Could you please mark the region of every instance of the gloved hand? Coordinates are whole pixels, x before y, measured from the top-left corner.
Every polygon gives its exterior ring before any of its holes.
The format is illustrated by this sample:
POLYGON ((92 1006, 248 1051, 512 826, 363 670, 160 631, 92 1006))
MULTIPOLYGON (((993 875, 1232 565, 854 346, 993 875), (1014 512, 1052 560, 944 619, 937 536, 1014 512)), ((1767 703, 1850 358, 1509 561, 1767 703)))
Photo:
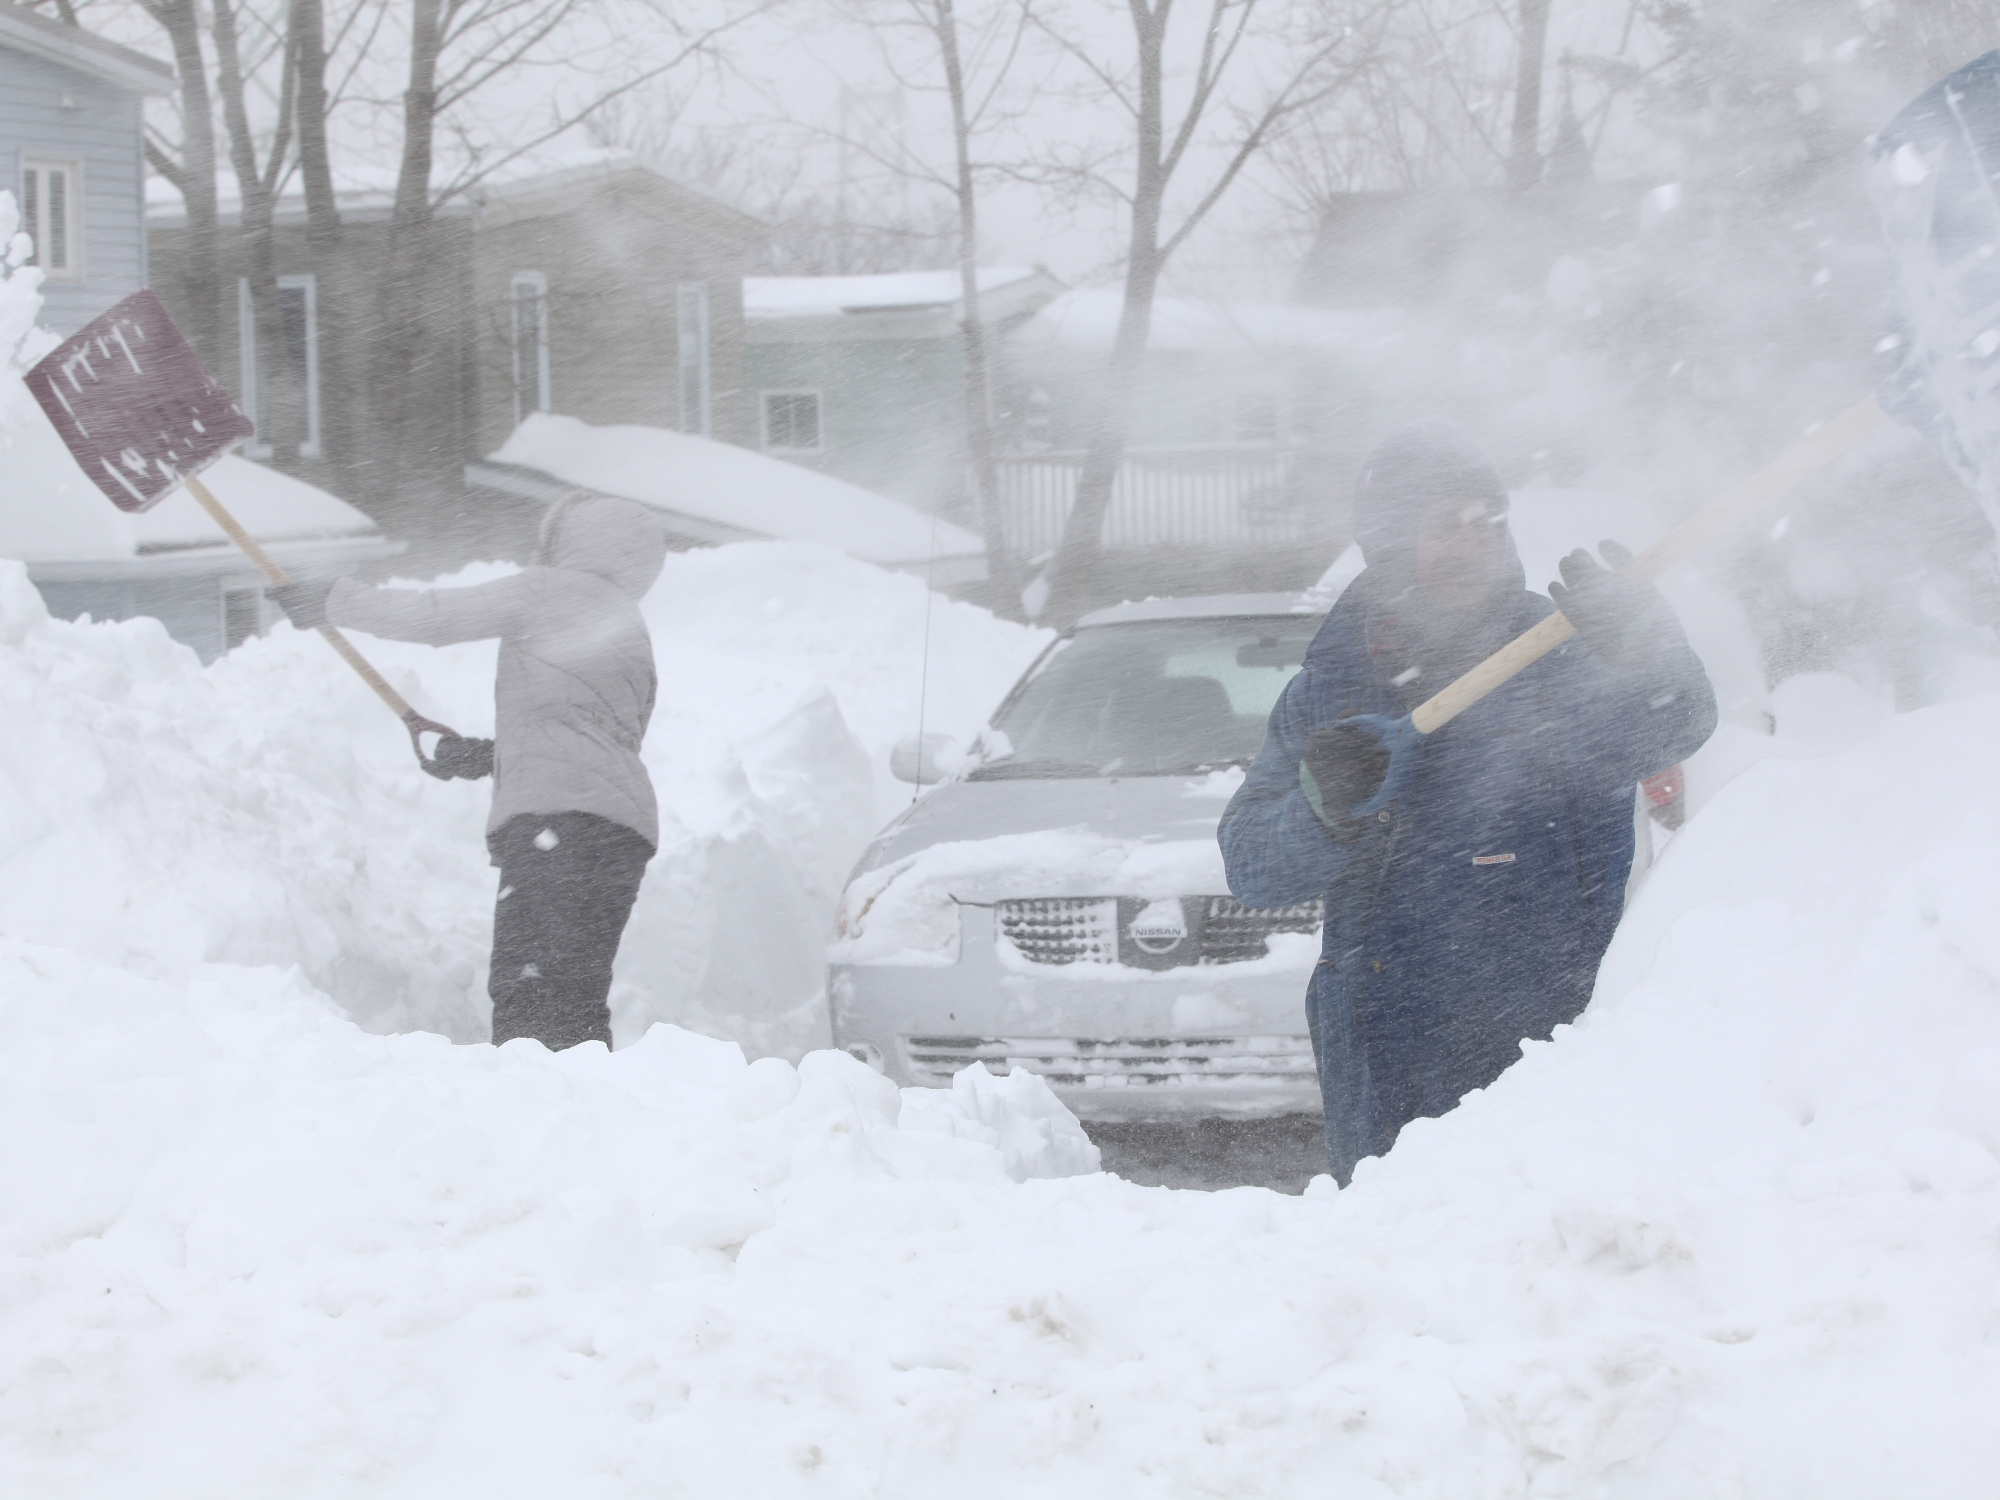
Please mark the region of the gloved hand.
POLYGON ((297 581, 264 589, 265 596, 278 604, 294 627, 303 630, 315 630, 327 624, 326 602, 335 580, 297 581))
POLYGON ((1580 547, 1559 562, 1563 581, 1549 584, 1549 594, 1587 646, 1613 668, 1625 670, 1643 659, 1666 638, 1662 634, 1672 623, 1667 605, 1654 587, 1616 572, 1632 560, 1631 552, 1614 541, 1606 540, 1599 546, 1605 567, 1580 547))
POLYGON ((482 779, 493 774, 494 741, 490 739, 451 735, 440 736, 432 757, 425 765, 425 769, 439 779, 482 779))
POLYGON ((1300 785, 1317 818, 1340 840, 1357 838, 1366 826, 1351 816, 1353 809, 1373 797, 1381 787, 1390 765, 1390 751, 1374 736, 1359 727, 1336 724, 1313 732, 1300 761, 1300 785))

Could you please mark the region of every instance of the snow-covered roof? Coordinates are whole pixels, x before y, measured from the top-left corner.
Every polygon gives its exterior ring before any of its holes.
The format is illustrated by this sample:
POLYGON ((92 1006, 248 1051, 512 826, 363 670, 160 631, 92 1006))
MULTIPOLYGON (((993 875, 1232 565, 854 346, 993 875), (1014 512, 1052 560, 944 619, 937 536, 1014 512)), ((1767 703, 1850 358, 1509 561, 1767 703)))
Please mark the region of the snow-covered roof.
MULTIPOLYGON (((180 570, 221 554, 235 560, 235 549, 221 529, 183 488, 175 491, 150 510, 136 516, 117 509, 83 473, 39 409, 23 401, 19 424, 0 434, 0 556, 26 561, 35 577, 119 575, 180 570)), ((204 482, 255 538, 278 553, 336 551, 343 556, 384 552, 391 548, 369 516, 322 489, 231 453, 203 474, 204 482)))
MULTIPOLYGON (((498 168, 462 193, 456 193, 434 208, 442 217, 462 217, 540 194, 573 190, 631 173, 655 180, 662 191, 689 201, 697 201, 727 219, 737 220, 747 237, 763 232, 763 222, 741 207, 707 189, 691 186, 673 177, 654 162, 625 150, 595 149, 535 153, 498 168)), ((336 202, 348 221, 369 222, 386 218, 393 209, 397 173, 388 165, 365 161, 343 162, 335 178, 336 202)), ((148 221, 164 227, 185 223, 185 201, 178 187, 150 173, 144 186, 148 221)), ((218 213, 228 222, 241 212, 240 186, 232 171, 218 169, 216 180, 218 213)), ((304 222, 304 185, 294 177, 274 208, 279 223, 304 222)), ((455 168, 441 163, 435 176, 440 184, 452 182, 455 168)))
MULTIPOLYGON (((961 278, 956 269, 868 275, 832 276, 747 277, 743 279, 744 314, 753 318, 912 310, 955 307, 960 298, 961 278)), ((998 291, 1020 283, 1048 277, 1046 272, 1034 269, 996 267, 979 269, 976 280, 981 293, 998 291)))
POLYGON ((139 93, 162 94, 171 92, 175 83, 175 70, 163 62, 70 25, 41 16, 18 4, 0 4, 0 44, 72 68, 139 93))
MULTIPOLYGON (((962 319, 961 282, 958 271, 918 271, 881 275, 810 277, 751 277, 742 282, 748 339, 754 343, 833 340, 934 338, 957 334, 962 319)), ((1062 293, 1062 284, 1043 269, 983 268, 978 272, 981 323, 998 323, 1031 313, 1062 293)))
MULTIPOLYGON (((1281 348, 1347 348, 1369 345, 1394 336, 1404 320, 1396 310, 1328 310, 1277 304, 1211 302, 1162 297, 1155 299, 1149 348, 1155 351, 1211 352, 1281 348)), ((1110 350, 1122 308, 1122 293, 1116 289, 1080 288, 1063 293, 1038 310, 1015 337, 1024 343, 1095 352, 1110 350)))
POLYGON ((492 459, 493 463, 525 466, 577 487, 636 500, 670 515, 687 517, 748 536, 819 543, 891 568, 916 565, 931 559, 974 558, 984 551, 979 537, 848 482, 750 450, 692 434, 642 426, 593 426, 573 417, 537 413, 527 418, 492 459))

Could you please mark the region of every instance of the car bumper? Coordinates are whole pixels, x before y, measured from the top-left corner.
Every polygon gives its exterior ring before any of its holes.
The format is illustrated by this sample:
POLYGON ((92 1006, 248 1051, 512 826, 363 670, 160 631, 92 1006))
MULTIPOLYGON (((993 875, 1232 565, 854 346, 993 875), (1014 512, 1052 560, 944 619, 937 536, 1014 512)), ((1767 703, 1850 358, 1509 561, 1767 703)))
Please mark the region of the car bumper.
POLYGON ((947 1086, 953 1074, 976 1060, 1001 1073, 1020 1067, 1039 1074, 1080 1118, 1111 1121, 1165 1120, 1205 1116, 1255 1117, 1317 1111, 1321 1104, 1302 1000, 1311 975, 1309 939, 1287 945, 1283 954, 1257 961, 1148 971, 1107 964, 1037 965, 1002 960, 990 907, 963 907, 959 961, 940 967, 835 964, 829 977, 834 1041, 905 1086, 947 1086))

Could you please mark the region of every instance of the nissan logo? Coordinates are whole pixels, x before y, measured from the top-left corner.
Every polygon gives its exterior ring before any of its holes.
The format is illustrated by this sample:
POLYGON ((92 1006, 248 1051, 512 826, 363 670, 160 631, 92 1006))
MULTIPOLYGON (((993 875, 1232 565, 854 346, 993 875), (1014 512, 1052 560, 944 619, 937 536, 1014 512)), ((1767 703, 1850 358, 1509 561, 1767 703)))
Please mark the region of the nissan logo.
POLYGON ((1141 910, 1132 920, 1128 929, 1129 936, 1136 947, 1147 954, 1159 956, 1174 952, 1187 937, 1187 927, 1181 903, 1178 899, 1155 900, 1141 910))

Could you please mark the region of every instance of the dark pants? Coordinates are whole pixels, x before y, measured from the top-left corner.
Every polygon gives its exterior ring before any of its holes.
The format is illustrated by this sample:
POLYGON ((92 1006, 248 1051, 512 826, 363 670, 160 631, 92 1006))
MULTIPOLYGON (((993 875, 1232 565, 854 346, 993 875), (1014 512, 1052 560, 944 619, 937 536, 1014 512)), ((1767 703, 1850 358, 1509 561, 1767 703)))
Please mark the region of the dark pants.
POLYGON ((488 836, 489 849, 500 872, 489 987, 493 1005, 492 1040, 495 1045, 517 1037, 533 1037, 556 1051, 593 1039, 611 1045, 608 999, 614 957, 653 847, 635 831, 590 813, 515 816, 488 836))

